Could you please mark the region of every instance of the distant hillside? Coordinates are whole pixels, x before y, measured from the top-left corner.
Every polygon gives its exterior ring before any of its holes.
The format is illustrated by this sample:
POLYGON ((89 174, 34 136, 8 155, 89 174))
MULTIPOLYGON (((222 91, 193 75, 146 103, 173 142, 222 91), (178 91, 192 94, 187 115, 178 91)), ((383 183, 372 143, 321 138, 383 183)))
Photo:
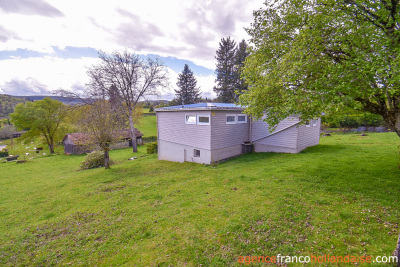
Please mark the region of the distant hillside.
POLYGON ((74 105, 82 103, 80 100, 66 97, 56 96, 51 95, 47 96, 12 96, 16 98, 28 99, 29 101, 33 101, 42 100, 46 97, 50 97, 52 99, 57 100, 67 105, 74 105))
POLYGON ((10 116, 8 115, 14 112, 14 110, 15 106, 20 103, 24 103, 29 100, 28 99, 24 97, 16 97, 8 95, 0 94, 0 119, 7 118, 10 116))
MULTIPOLYGON (((55 100, 61 101, 63 103, 67 105, 74 105, 82 103, 81 100, 65 97, 49 95, 51 96, 15 96, 0 94, 0 119, 5 118, 9 118, 9 114, 14 113, 14 107, 19 103, 25 103, 27 100, 32 102, 44 99, 45 97, 49 97, 55 100)), ((168 103, 168 100, 148 100, 146 101, 141 101, 141 103, 145 105, 152 106, 158 105, 161 103, 168 103)))

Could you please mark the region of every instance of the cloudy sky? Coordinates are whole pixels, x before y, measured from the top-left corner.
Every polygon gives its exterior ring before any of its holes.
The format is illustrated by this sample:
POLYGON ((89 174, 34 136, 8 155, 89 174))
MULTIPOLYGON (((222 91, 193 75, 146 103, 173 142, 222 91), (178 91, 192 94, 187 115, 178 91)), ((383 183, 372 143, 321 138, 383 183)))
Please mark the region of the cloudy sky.
POLYGON ((100 1, 96 0, 0 0, 0 93, 15 95, 28 95, 47 94, 51 91, 60 88, 77 91, 81 90, 87 81, 86 68, 97 62, 97 50, 108 52, 121 49, 129 49, 133 52, 144 55, 159 56, 170 69, 171 90, 163 93, 163 98, 172 99, 172 90, 175 86, 178 73, 182 71, 184 64, 188 64, 195 74, 204 96, 215 96, 211 89, 214 85, 215 53, 221 38, 230 36, 237 41, 248 38, 244 28, 250 26, 253 11, 262 7, 263 0, 177 0, 161 1, 149 0, 145 1, 129 0, 100 1))

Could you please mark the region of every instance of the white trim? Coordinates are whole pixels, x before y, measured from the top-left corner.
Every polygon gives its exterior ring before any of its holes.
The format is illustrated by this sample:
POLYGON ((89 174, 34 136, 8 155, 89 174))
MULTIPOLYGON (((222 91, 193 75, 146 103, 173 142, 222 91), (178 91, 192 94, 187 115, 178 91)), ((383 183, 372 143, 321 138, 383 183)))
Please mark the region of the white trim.
POLYGON ((211 117, 210 115, 197 115, 197 124, 200 125, 210 125, 211 117), (201 117, 208 117, 208 121, 209 121, 208 123, 202 122, 199 121, 200 116, 201 117))
POLYGON ((247 123, 247 116, 248 118, 247 114, 238 114, 237 117, 237 123, 247 123), (239 116, 244 116, 245 118, 245 120, 243 121, 239 121, 239 116))
POLYGON ((311 122, 309 120, 305 122, 305 126, 307 127, 311 127, 311 122))
POLYGON ((197 120, 196 115, 190 114, 185 114, 185 124, 196 124, 197 120), (188 117, 191 117, 189 116, 194 117, 194 121, 190 122, 188 121, 188 117))
POLYGON ((226 124, 236 124, 237 122, 237 115, 235 114, 226 114, 226 124), (234 121, 228 122, 227 119, 229 117, 234 117, 234 121))

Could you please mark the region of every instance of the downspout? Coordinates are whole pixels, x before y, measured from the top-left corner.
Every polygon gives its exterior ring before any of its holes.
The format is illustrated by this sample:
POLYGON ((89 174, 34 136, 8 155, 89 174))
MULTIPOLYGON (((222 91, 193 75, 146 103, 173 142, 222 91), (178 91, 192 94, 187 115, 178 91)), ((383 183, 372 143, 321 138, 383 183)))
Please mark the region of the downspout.
POLYGON ((252 141, 252 117, 253 116, 249 115, 249 125, 250 123, 249 128, 249 139, 248 139, 251 143, 252 141))

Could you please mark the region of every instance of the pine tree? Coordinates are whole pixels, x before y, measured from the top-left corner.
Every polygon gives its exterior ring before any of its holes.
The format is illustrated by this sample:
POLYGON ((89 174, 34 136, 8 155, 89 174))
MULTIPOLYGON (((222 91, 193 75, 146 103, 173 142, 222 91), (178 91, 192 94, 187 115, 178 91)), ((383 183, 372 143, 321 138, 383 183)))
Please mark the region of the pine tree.
POLYGON ((225 102, 234 102, 237 98, 235 91, 237 76, 235 68, 236 42, 229 37, 227 38, 222 38, 219 44, 219 48, 216 52, 216 57, 217 61, 216 68, 216 73, 217 77, 215 81, 218 84, 213 89, 216 93, 220 101, 225 102))
POLYGON ((244 63, 246 58, 249 54, 247 50, 247 44, 245 40, 243 39, 239 44, 236 51, 235 58, 235 65, 236 85, 236 90, 238 94, 240 94, 244 91, 248 89, 248 86, 244 79, 242 78, 241 77, 242 68, 244 67, 244 63))
POLYGON ((197 87, 197 81, 193 73, 187 64, 185 64, 184 68, 181 74, 179 74, 178 79, 177 85, 180 89, 175 90, 176 95, 176 99, 181 105, 181 103, 188 104, 196 103, 200 97, 201 92, 199 87, 197 87))

